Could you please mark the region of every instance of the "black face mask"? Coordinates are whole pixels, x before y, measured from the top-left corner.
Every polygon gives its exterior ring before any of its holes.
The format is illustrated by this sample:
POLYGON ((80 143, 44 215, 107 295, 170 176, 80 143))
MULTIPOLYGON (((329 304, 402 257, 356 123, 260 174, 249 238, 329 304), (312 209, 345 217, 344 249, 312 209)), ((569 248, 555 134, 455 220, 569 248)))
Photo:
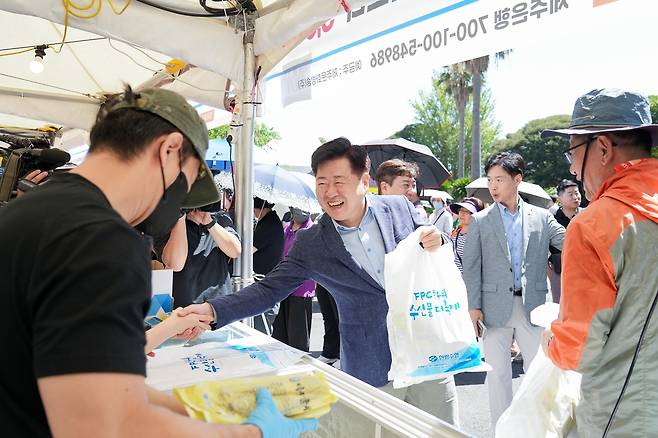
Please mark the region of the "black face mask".
POLYGON ((181 216, 181 208, 184 200, 188 192, 188 186, 185 174, 181 171, 176 179, 165 191, 160 201, 153 212, 142 222, 134 228, 152 237, 159 237, 164 236, 172 230, 178 220, 181 216))

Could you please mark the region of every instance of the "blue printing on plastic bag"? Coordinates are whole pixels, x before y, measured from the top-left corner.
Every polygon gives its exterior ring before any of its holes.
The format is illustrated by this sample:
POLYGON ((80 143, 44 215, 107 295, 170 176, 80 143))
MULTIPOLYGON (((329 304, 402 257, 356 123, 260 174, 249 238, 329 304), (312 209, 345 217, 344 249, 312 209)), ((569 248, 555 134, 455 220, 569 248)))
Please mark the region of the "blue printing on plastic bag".
POLYGON ((430 356, 427 364, 419 366, 414 372, 406 374, 410 377, 419 377, 437 374, 457 372, 478 366, 482 364, 480 350, 477 344, 471 344, 462 351, 447 355, 437 356, 430 356))
POLYGON ((258 359, 262 363, 273 368, 277 368, 266 353, 257 347, 247 347, 239 345, 233 345, 228 347, 230 349, 246 353, 253 359, 258 359))

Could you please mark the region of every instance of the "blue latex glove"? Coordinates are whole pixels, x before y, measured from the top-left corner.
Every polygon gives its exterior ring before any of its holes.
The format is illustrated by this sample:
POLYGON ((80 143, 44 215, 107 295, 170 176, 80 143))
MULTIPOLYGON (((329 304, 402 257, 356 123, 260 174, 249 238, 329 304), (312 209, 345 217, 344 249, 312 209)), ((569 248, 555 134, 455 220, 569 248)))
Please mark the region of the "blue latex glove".
POLYGON ((256 406, 244 423, 257 426, 261 431, 263 438, 296 438, 301 433, 314 430, 318 427, 318 419, 308 419, 294 420, 286 417, 280 413, 275 404, 270 393, 265 388, 259 388, 256 394, 256 406))

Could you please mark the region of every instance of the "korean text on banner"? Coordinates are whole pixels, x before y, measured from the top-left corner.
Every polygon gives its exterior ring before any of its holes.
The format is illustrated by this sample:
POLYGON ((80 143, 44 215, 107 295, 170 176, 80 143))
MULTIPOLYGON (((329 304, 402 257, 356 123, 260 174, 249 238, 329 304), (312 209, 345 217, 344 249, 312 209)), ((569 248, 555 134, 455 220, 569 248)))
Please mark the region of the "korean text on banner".
POLYGON ((571 25, 591 12, 594 7, 591 1, 561 0, 502 0, 495 2, 480 0, 372 0, 366 5, 330 20, 323 24, 285 58, 281 68, 266 76, 269 83, 280 81, 282 105, 314 98, 342 83, 372 79, 372 74, 383 75, 394 80, 400 73, 426 62, 429 56, 438 67, 487 55, 545 39, 571 25))

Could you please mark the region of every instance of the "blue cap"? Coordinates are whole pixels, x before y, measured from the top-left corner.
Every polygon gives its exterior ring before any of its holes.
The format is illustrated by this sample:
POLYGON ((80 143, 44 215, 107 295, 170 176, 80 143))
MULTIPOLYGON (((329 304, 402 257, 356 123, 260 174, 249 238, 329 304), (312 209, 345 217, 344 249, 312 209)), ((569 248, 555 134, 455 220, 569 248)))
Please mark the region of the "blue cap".
POLYGON ((579 97, 575 103, 569 128, 565 129, 545 130, 540 133, 542 138, 555 136, 588 135, 596 133, 644 129, 650 132, 653 146, 658 145, 658 125, 652 124, 652 120, 649 103, 647 98, 637 93, 611 88, 606 89, 595 89, 579 97))

